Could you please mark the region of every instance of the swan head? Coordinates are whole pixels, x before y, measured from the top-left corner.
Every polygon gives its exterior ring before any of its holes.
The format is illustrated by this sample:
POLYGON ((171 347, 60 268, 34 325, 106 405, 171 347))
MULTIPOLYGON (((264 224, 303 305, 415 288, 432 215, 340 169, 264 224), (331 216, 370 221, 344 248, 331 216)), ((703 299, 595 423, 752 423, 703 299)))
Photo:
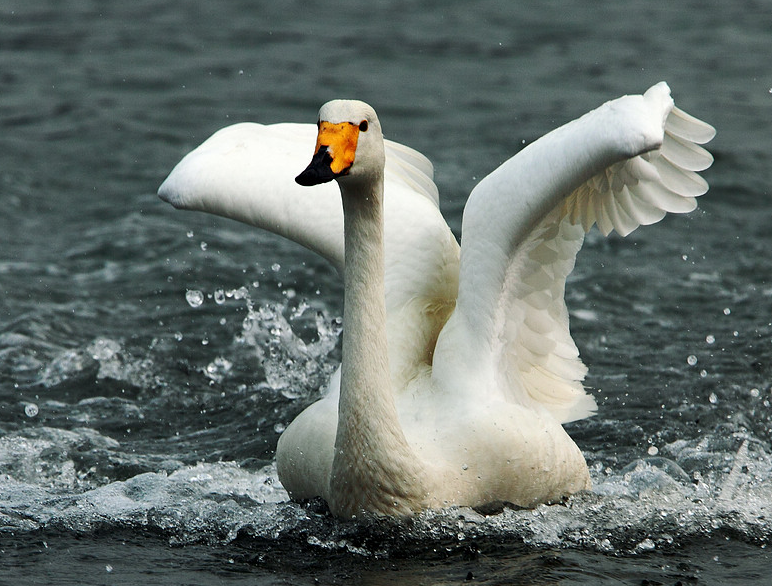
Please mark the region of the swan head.
POLYGON ((346 183, 364 179, 371 179, 383 174, 385 158, 382 131, 376 114, 373 108, 364 102, 353 100, 333 100, 323 105, 319 111, 317 140, 311 163, 295 180, 299 185, 310 186, 328 182, 334 179, 346 183))

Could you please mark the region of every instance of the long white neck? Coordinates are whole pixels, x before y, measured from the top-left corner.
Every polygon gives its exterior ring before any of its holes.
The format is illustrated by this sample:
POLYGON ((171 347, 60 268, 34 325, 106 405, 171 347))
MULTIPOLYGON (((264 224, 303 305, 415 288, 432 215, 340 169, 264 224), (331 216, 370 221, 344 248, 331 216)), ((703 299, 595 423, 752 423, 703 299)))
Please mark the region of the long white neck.
POLYGON ((365 510, 387 514, 406 514, 418 507, 423 484, 420 479, 422 468, 408 444, 400 425, 392 391, 388 360, 384 282, 383 215, 383 180, 382 173, 365 182, 341 182, 344 216, 345 262, 344 279, 345 286, 342 349, 342 369, 338 424, 331 481, 331 509, 338 515, 354 516, 365 510))

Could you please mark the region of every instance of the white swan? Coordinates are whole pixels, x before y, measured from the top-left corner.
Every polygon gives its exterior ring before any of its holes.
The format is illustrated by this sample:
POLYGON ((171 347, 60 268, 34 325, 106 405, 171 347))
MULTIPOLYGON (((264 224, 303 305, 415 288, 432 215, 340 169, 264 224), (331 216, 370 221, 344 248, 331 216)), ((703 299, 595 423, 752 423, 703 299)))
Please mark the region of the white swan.
POLYGON ((362 102, 334 101, 321 108, 313 163, 297 180, 305 184, 337 180, 308 190, 292 182, 314 135, 311 125, 237 125, 220 131, 181 161, 158 191, 163 199, 180 208, 204 210, 266 228, 297 241, 325 256, 345 274, 343 365, 332 379, 328 396, 307 408, 283 433, 276 450, 280 479, 293 498, 324 497, 335 515, 354 516, 366 511, 395 516, 453 504, 475 506, 501 501, 527 506, 554 501, 591 485, 582 454, 560 424, 590 415, 596 407, 581 385, 586 370, 569 333, 563 290, 586 231, 596 222, 604 235, 615 229, 624 236, 639 225, 657 222, 667 212, 690 212, 708 185, 695 173, 711 165, 712 156, 697 145, 713 138, 713 128, 674 107, 666 84, 660 82, 641 96, 627 96, 610 102, 534 142, 485 178, 472 192, 464 212, 461 252, 439 213, 430 164, 417 152, 383 139, 376 113, 362 102))

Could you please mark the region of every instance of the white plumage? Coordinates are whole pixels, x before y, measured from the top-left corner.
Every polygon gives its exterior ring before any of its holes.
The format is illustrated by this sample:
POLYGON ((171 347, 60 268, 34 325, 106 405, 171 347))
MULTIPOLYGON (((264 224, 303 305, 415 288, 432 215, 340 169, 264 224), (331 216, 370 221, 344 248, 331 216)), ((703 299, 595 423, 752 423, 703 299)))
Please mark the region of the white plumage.
MULTIPOLYGON (((453 504, 474 506, 502 500, 526 506, 553 501, 590 485, 584 458, 560 424, 592 415, 596 404, 581 384, 587 370, 570 335, 563 290, 586 231, 596 224, 604 235, 614 230, 624 236, 640 226, 657 222, 668 212, 690 212, 708 184, 696 173, 710 166, 712 155, 697 145, 711 140, 714 129, 674 107, 666 83, 659 83, 640 96, 626 96, 610 102, 534 142, 482 180, 469 197, 464 213, 460 249, 440 213, 431 164, 413 149, 385 140, 383 297, 385 313, 382 336, 388 340, 388 381, 381 384, 396 413, 379 421, 346 423, 348 435, 363 435, 350 444, 375 450, 361 462, 349 454, 347 468, 364 467, 344 479, 343 464, 335 462, 336 435, 340 449, 339 409, 344 413, 340 371, 331 379, 329 395, 303 412, 285 431, 276 450, 280 479, 294 498, 323 496, 337 514, 354 515, 365 509, 390 515, 453 504), (395 430, 380 446, 370 447, 371 439, 395 430)), ((272 231, 318 252, 344 273, 344 220, 340 191, 334 182, 308 188, 293 182, 310 158, 317 130, 311 124, 239 124, 219 131, 181 161, 159 189, 161 198, 179 208, 207 211, 272 231)), ((379 166, 360 153, 381 135, 374 113, 375 128, 361 133, 353 170, 379 166)), ((344 360, 368 363, 368 340, 346 339, 344 318, 344 360), (360 344, 362 357, 354 353, 355 342, 360 344)), ((345 101, 322 109, 354 124, 370 110, 345 101)), ((344 367, 343 394, 356 395, 349 380, 344 367)), ((367 246, 364 236, 348 246, 367 246)), ((371 298, 349 304, 373 305, 371 298)))

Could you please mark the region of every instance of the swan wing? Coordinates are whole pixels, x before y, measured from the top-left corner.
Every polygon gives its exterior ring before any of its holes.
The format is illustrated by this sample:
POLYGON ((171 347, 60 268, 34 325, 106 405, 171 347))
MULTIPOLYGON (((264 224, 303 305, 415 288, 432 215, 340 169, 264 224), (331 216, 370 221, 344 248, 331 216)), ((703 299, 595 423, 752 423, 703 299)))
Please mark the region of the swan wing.
MULTIPOLYGON (((344 260, 342 203, 337 182, 332 182, 309 188, 296 184, 294 178, 305 168, 312 154, 317 132, 316 125, 287 123, 275 124, 240 123, 221 129, 182 159, 159 188, 159 197, 177 208, 202 211, 236 220, 273 232, 298 243, 326 258, 342 273, 344 260)), ((418 365, 428 363, 436 335, 456 301, 459 246, 439 211, 437 189, 433 181, 433 168, 427 158, 409 147, 387 140, 385 175, 385 278, 390 356, 393 371, 409 378, 418 365)))
POLYGON ((315 141, 316 128, 307 124, 283 124, 269 125, 242 123, 222 128, 180 161, 159 188, 159 197, 179 209, 203 211, 239 221, 276 233, 300 244, 321 255, 339 269, 343 267, 342 212, 337 184, 325 184, 309 189, 296 184, 293 179, 303 168, 304 160, 309 157, 315 141))
POLYGON ((640 96, 626 96, 610 102, 534 142, 484 179, 471 194, 463 218, 459 292, 457 309, 440 337, 435 358, 436 377, 459 378, 459 339, 467 339, 463 368, 481 369, 487 392, 500 393, 506 401, 547 408, 561 423, 583 418, 595 412, 595 401, 582 387, 586 369, 570 334, 568 313, 564 299, 565 284, 586 233, 595 223, 605 235, 614 230, 625 236, 640 225, 658 222, 667 212, 682 213, 696 208, 696 197, 707 191, 707 184, 696 172, 707 168, 713 160, 709 153, 697 145, 713 138, 713 128, 674 107, 667 84, 659 83, 640 96))
MULTIPOLYGON (((311 155, 317 132, 315 125, 286 123, 267 125, 252 123, 241 123, 221 129, 180 161, 158 190, 160 197, 177 208, 202 211, 233 219, 277 233, 306 247, 324 257, 340 270, 343 265, 343 235, 342 212, 339 190, 335 182, 309 188, 297 185, 293 178, 303 169, 311 155)), ((388 192, 396 192, 399 200, 406 195, 421 195, 438 207, 438 192, 433 180, 433 169, 430 162, 421 154, 401 144, 386 141, 387 160, 385 173, 388 192)))

